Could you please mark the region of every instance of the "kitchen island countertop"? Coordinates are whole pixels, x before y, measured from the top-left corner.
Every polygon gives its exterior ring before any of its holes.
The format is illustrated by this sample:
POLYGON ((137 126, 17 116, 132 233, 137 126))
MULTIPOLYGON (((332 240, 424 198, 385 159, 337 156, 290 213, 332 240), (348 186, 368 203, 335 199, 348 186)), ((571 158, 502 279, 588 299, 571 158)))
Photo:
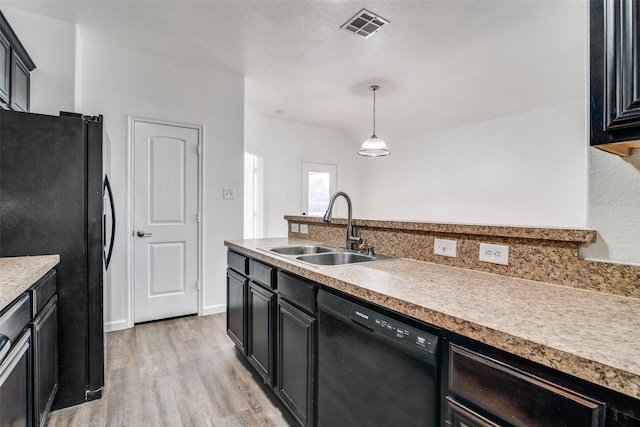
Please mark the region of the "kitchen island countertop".
POLYGON ((59 255, 45 255, 41 256, 7 257, 0 257, 0 311, 17 298, 42 277, 59 263, 60 259, 59 255))
POLYGON ((322 284, 422 321, 476 340, 527 359, 635 398, 640 399, 640 322, 640 300, 580 289, 498 275, 403 258, 362 264, 327 267, 317 267, 266 251, 261 248, 314 242, 284 237, 264 239, 226 241, 225 245, 232 249, 322 284))

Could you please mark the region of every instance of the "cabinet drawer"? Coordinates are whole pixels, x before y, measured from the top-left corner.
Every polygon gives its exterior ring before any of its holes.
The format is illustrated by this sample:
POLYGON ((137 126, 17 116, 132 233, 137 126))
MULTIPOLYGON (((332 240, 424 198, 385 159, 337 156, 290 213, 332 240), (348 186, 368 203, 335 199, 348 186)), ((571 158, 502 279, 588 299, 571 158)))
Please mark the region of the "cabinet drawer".
POLYGON ((28 290, 31 292, 32 304, 32 315, 34 316, 41 311, 46 304, 56 292, 57 286, 57 280, 56 270, 51 270, 28 290))
POLYGON ((316 313, 316 297, 318 289, 318 285, 314 283, 284 272, 278 272, 278 292, 280 296, 295 304, 311 313, 316 313))
POLYGON ((232 251, 228 249, 227 256, 227 263, 228 267, 244 275, 248 275, 248 259, 247 257, 232 251))
POLYGON ((463 399, 514 425, 541 426, 549 427, 560 426, 603 426, 604 405, 589 398, 540 378, 516 369, 498 361, 455 345, 451 343, 449 355, 449 392, 455 396, 463 399))
POLYGON ((275 280, 273 280, 274 276, 275 269, 272 267, 262 263, 253 259, 249 259, 249 275, 253 280, 262 284, 269 288, 274 289, 276 288, 275 280))

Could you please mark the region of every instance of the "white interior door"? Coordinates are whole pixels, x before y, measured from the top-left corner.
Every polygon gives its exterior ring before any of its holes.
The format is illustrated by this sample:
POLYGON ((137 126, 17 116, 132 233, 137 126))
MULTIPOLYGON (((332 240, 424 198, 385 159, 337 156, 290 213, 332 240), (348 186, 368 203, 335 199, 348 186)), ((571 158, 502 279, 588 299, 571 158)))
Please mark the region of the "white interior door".
POLYGON ((198 129, 171 125, 135 121, 133 131, 133 188, 134 248, 133 261, 134 291, 134 323, 196 313, 198 308, 198 159, 200 134, 198 129))

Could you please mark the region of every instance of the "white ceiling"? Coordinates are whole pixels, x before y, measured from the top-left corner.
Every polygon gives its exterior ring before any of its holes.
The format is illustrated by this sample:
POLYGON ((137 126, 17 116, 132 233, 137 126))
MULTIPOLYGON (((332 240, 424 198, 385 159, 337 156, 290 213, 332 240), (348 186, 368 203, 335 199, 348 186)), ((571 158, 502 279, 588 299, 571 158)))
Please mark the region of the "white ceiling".
POLYGON ((266 116, 320 125, 337 129, 358 143, 371 134, 371 84, 379 84, 377 108, 377 134, 392 146, 393 142, 432 132, 529 110, 583 96, 585 83, 585 1, 520 0, 426 1, 353 1, 343 0, 233 1, 10 1, 4 0, 2 4, 77 23, 113 43, 133 45, 181 60, 193 60, 229 69, 246 76, 246 102, 266 116), (344 22, 364 6, 392 22, 368 40, 339 29, 344 22))

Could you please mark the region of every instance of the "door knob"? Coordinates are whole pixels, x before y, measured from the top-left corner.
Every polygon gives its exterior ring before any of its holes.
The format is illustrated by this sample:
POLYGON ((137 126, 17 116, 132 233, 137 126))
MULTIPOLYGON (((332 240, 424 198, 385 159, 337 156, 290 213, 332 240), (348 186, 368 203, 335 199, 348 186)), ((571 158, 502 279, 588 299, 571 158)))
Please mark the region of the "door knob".
POLYGON ((144 237, 151 237, 152 235, 152 233, 147 233, 141 230, 137 231, 136 235, 141 238, 144 237))

